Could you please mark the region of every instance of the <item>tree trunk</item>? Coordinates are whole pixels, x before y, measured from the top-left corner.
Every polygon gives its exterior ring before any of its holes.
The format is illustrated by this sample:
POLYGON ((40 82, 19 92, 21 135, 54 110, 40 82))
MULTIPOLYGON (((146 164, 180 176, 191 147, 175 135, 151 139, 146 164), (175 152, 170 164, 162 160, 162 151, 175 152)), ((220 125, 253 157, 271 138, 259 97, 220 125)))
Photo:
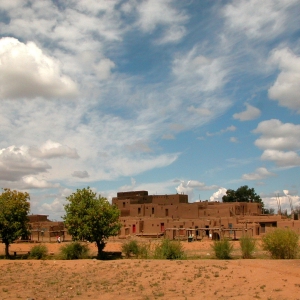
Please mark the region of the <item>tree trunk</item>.
POLYGON ((5 242, 5 254, 6 258, 9 258, 10 257, 9 252, 9 243, 5 242))
POLYGON ((102 259, 103 257, 103 250, 105 246, 105 242, 103 241, 96 241, 96 243, 98 250, 98 259, 102 259))

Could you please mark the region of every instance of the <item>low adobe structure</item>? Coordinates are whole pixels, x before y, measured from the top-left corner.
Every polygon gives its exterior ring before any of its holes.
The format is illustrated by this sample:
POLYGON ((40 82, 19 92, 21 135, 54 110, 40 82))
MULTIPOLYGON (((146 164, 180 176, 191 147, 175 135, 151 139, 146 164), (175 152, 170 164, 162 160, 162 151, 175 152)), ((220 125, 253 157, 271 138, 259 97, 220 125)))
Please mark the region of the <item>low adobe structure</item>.
POLYGON ((60 221, 52 221, 48 219, 48 215, 34 214, 30 215, 28 215, 30 231, 30 237, 29 237, 31 241, 48 241, 46 242, 56 241, 57 237, 61 237, 62 242, 65 238, 67 233, 67 231, 64 225, 64 222, 60 221))
POLYGON ((186 239, 184 238, 199 239, 206 238, 219 239, 223 236, 230 237, 234 239, 238 238, 246 232, 253 236, 258 236, 266 232, 273 227, 288 227, 300 234, 300 222, 295 215, 291 220, 281 215, 266 215, 262 214, 262 204, 250 202, 228 202, 230 203, 202 201, 191 203, 188 202, 188 195, 181 194, 163 195, 148 195, 148 191, 132 191, 128 192, 119 192, 112 200, 112 204, 117 206, 120 211, 120 220, 123 225, 120 231, 120 237, 136 236, 153 237, 165 236, 171 239, 186 239))

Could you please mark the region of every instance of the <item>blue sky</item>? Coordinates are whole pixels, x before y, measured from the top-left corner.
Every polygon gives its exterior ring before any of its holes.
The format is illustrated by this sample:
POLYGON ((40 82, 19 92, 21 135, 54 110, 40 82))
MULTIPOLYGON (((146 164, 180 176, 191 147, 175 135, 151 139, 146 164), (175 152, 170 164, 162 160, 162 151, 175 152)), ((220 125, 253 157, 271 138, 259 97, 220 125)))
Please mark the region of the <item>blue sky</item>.
POLYGON ((60 219, 64 212, 65 197, 79 188, 88 186, 110 199, 119 191, 148 190, 150 194, 186 193, 190 202, 201 200, 220 201, 227 189, 235 189, 243 185, 255 188, 267 207, 277 208, 277 195, 283 207, 289 209, 289 198, 295 206, 300 204, 299 192, 300 140, 300 0, 242 0, 236 1, 128 0, 34 1, 12 0, 0 2, 0 102, 0 186, 30 192, 32 213, 48 214, 51 219, 60 219))

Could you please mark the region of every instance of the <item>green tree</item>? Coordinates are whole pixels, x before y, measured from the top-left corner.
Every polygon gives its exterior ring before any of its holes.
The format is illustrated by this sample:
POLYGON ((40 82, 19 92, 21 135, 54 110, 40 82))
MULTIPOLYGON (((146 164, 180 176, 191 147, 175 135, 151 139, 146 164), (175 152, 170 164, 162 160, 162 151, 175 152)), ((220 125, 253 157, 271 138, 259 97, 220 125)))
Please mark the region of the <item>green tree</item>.
POLYGON ((262 200, 260 196, 256 194, 254 188, 249 188, 247 185, 239 187, 235 192, 235 190, 229 189, 226 191, 226 196, 225 194, 222 198, 223 202, 250 202, 261 203, 263 206, 263 204, 262 200))
POLYGON ((63 218, 68 231, 72 235, 72 239, 76 241, 85 240, 96 243, 98 250, 98 257, 102 258, 102 252, 105 246, 105 241, 111 236, 116 236, 118 233, 122 225, 119 221, 119 217, 120 213, 117 207, 111 205, 106 198, 96 195, 89 187, 81 189, 77 189, 77 191, 66 198, 69 203, 65 205, 66 214, 63 218))
POLYGON ((30 202, 29 204, 30 197, 27 192, 21 192, 5 188, 0 196, 0 234, 2 241, 5 245, 5 253, 6 257, 9 257, 9 245, 13 242, 18 238, 22 236, 27 236, 29 233, 29 221, 28 216, 30 209, 30 202))

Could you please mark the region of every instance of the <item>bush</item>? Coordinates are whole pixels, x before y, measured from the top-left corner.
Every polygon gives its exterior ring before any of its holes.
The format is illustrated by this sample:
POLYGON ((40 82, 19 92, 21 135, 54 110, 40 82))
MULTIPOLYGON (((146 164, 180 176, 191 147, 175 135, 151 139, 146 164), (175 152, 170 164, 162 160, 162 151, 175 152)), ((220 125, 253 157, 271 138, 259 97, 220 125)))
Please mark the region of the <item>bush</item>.
POLYGON ((132 240, 132 241, 127 242, 122 245, 122 251, 124 254, 126 258, 128 258, 133 255, 138 256, 139 254, 139 246, 136 240, 132 240))
POLYGON ((256 245, 256 240, 252 237, 246 234, 247 235, 243 235, 240 239, 240 245, 242 253, 242 258, 247 259, 252 258, 252 255, 255 249, 256 245))
POLYGON ((186 255, 183 249, 182 243, 179 241, 172 241, 168 239, 164 239, 155 247, 154 252, 154 258, 161 259, 185 259, 186 255))
POLYGON ((278 228, 268 233, 262 238, 262 246, 263 250, 268 251, 272 258, 279 259, 293 259, 297 257, 299 250, 299 246, 298 242, 299 238, 297 233, 289 229, 278 228))
POLYGON ((48 253, 48 249, 47 249, 46 245, 41 244, 39 245, 33 246, 30 251, 30 257, 32 258, 41 259, 46 257, 48 253))
POLYGON ((233 246, 229 241, 228 239, 221 239, 223 240, 215 241, 213 242, 212 248, 214 252, 216 257, 219 259, 229 259, 231 258, 231 254, 233 250, 233 246))
POLYGON ((67 244, 65 245, 60 248, 60 255, 62 259, 69 260, 86 258, 88 256, 89 250, 88 246, 80 243, 81 242, 73 242, 69 244, 67 244))
POLYGON ((134 256, 138 258, 149 258, 150 254, 150 245, 143 244, 139 244, 136 240, 132 240, 132 241, 127 242, 122 245, 122 251, 124 254, 126 258, 128 258, 132 256, 134 256))

